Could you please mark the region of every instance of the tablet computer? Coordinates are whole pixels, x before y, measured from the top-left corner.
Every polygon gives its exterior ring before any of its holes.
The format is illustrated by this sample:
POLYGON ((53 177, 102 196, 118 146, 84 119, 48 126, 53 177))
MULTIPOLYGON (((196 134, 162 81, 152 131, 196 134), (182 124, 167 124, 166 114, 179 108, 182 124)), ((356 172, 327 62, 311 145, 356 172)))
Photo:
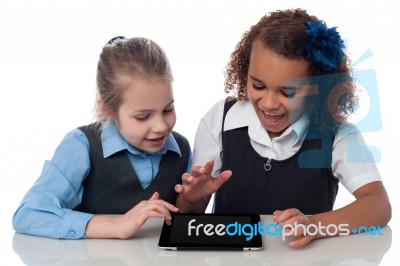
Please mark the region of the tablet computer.
POLYGON ((168 250, 194 250, 198 249, 207 250, 258 250, 262 249, 262 237, 257 229, 260 224, 260 215, 256 214, 237 214, 231 215, 209 214, 172 213, 172 218, 171 225, 168 225, 164 222, 158 245, 161 249, 168 250))

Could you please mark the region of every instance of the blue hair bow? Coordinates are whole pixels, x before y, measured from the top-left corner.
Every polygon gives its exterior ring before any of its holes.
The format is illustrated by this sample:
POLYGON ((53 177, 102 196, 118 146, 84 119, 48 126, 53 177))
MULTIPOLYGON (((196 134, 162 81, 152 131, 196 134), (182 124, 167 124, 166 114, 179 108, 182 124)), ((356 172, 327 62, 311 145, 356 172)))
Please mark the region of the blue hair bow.
POLYGON ((344 53, 343 50, 345 46, 344 42, 341 38, 340 34, 337 32, 336 27, 328 28, 324 23, 320 21, 314 22, 307 22, 308 28, 306 31, 310 38, 310 41, 306 42, 304 46, 307 52, 307 59, 316 62, 320 64, 323 70, 328 70, 337 69, 338 65, 341 64, 344 57, 344 53))

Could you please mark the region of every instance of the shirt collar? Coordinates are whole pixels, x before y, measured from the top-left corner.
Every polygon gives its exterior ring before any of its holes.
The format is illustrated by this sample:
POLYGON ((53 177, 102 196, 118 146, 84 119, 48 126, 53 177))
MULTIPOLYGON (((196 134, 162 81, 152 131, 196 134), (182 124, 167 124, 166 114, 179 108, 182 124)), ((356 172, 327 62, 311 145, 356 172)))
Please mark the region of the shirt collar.
POLYGON ((130 153, 138 155, 157 154, 164 154, 168 151, 172 151, 176 153, 181 157, 181 152, 179 147, 175 139, 172 134, 169 134, 166 139, 165 144, 159 152, 153 153, 142 152, 137 149, 131 145, 123 138, 114 122, 108 121, 103 121, 102 126, 101 139, 104 159, 120 151, 124 150, 128 150, 130 153))
MULTIPOLYGON (((249 100, 245 100, 236 102, 230 109, 226 115, 224 126, 224 131, 226 131, 242 127, 248 127, 249 136, 254 140, 262 144, 266 144, 266 142, 270 142, 270 138, 267 132, 264 128, 259 119, 252 105, 249 100)), ((283 138, 291 133, 295 137, 296 141, 303 138, 307 130, 309 123, 309 116, 308 112, 304 112, 297 120, 282 133, 282 135, 274 139, 279 139, 283 138)))

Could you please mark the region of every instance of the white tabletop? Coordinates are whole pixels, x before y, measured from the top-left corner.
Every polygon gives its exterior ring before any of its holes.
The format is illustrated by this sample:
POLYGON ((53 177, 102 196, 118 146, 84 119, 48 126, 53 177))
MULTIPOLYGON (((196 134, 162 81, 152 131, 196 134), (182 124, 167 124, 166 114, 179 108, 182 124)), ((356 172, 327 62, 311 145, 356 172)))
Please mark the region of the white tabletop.
MULTIPOLYGON (((159 249, 158 242, 162 224, 162 219, 150 219, 144 226, 133 238, 128 240, 102 239, 68 240, 58 240, 19 234, 14 234, 12 241, 13 250, 25 265, 110 265, 114 266, 125 265, 217 265, 394 265, 395 259, 392 244, 392 230, 389 225, 383 229, 383 235, 375 236, 368 236, 364 234, 338 237, 314 241, 306 247, 298 249, 291 248, 279 236, 263 236, 263 249, 259 251, 168 251, 159 249)), ((271 216, 262 216, 262 224, 271 223, 271 216)))

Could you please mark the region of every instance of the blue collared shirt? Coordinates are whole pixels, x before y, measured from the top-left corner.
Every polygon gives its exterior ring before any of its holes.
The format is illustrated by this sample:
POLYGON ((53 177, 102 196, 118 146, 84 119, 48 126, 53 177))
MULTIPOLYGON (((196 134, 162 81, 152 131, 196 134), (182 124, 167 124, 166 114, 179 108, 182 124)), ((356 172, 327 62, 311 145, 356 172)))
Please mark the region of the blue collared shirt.
POLYGON ((129 144, 120 134, 114 123, 105 122, 101 136, 103 148, 103 156, 106 158, 122 150, 127 150, 128 158, 138 177, 143 189, 148 187, 155 176, 158 172, 161 159, 163 155, 169 150, 175 152, 181 156, 181 152, 175 139, 170 133, 168 136, 164 145, 160 151, 156 153, 152 153, 142 152, 129 144))
MULTIPOLYGON (((93 214, 79 212, 71 210, 80 203, 83 192, 82 183, 90 171, 89 145, 87 137, 81 130, 75 129, 67 134, 57 148, 52 159, 45 162, 41 175, 24 197, 13 218, 13 225, 16 232, 55 238, 65 238, 76 239, 84 237, 86 225, 93 216, 93 214)), ((162 149, 156 153, 143 153, 130 145, 120 134, 114 123, 104 123, 101 136, 104 158, 122 150, 127 150, 128 158, 138 177, 143 188, 149 185, 159 170, 159 166, 162 156, 169 150, 182 155, 178 145, 171 133, 168 137, 162 149)), ((189 173, 190 161, 189 159, 187 171, 189 173)))

